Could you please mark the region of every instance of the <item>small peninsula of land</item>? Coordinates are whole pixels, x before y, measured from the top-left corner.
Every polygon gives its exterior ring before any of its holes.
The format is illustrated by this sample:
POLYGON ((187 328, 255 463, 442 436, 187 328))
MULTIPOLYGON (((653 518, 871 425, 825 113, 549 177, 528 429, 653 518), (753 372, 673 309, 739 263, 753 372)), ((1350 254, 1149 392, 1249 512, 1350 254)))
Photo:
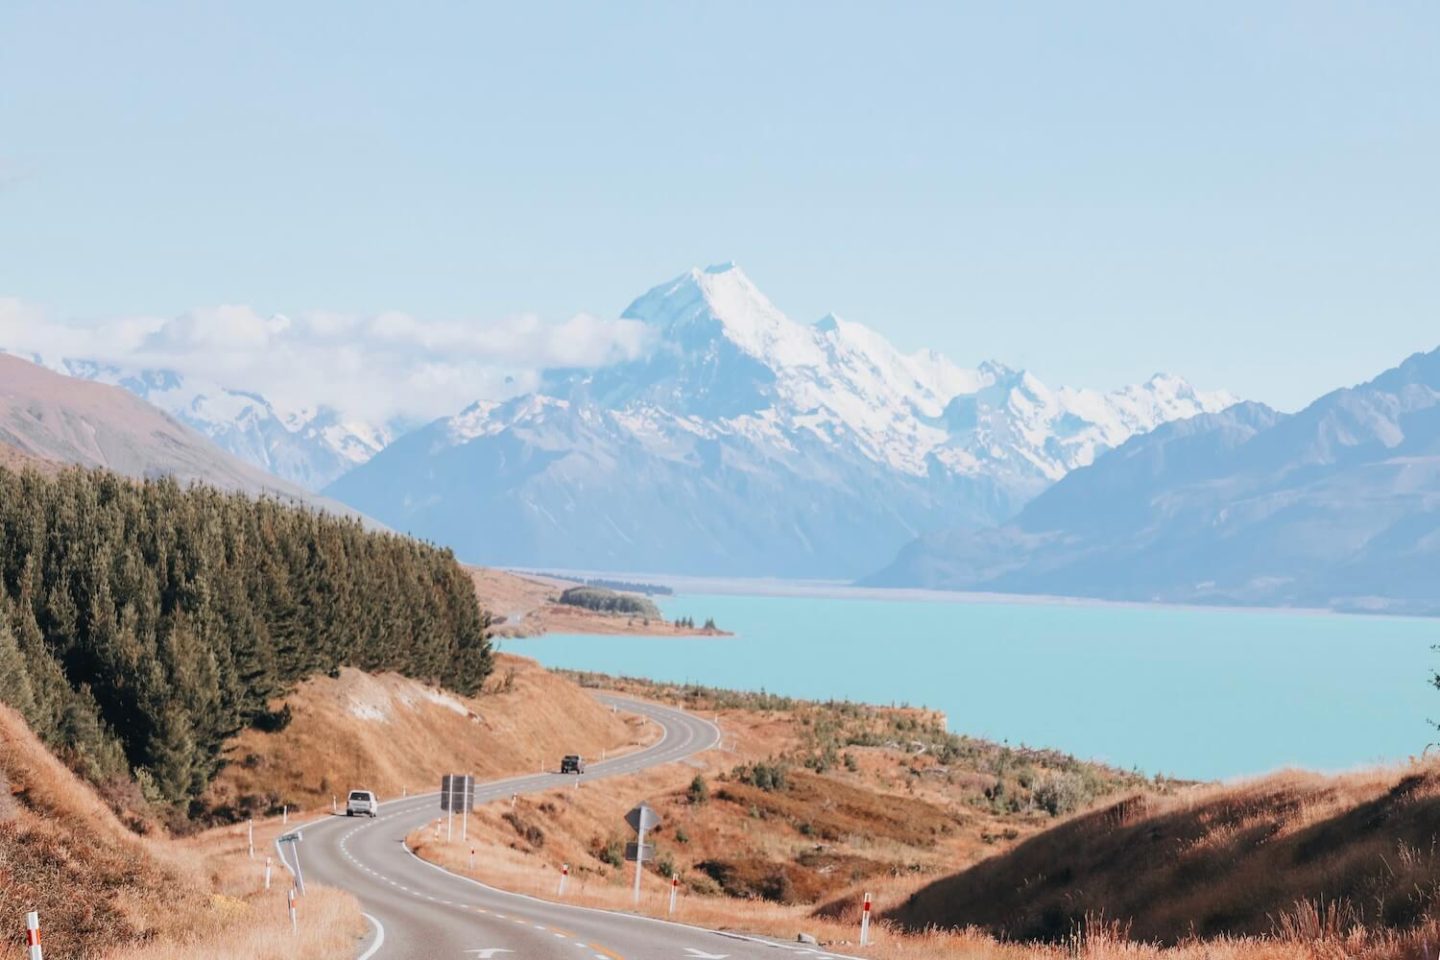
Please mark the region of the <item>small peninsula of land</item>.
MULTIPOLYGON (((621 602, 619 610, 596 609, 604 604, 585 605, 561 600, 568 591, 580 591, 580 598, 596 592, 613 593, 617 598, 628 599, 632 594, 585 587, 579 582, 538 575, 522 575, 494 568, 466 567, 475 587, 481 606, 491 612, 493 633, 499 637, 531 637, 549 633, 658 636, 729 636, 710 621, 698 626, 682 621, 666 620, 646 597, 635 596, 633 604, 621 602)), ((571 601, 575 600, 578 593, 571 593, 571 601)))

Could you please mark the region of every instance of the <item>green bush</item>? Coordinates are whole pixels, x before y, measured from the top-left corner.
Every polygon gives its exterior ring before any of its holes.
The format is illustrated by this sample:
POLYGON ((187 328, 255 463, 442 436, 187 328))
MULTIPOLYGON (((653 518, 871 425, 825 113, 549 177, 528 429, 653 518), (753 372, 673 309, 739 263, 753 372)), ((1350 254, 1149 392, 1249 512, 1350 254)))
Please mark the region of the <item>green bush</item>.
POLYGON ((788 787, 788 766, 782 762, 768 761, 758 761, 752 764, 739 766, 734 772, 736 779, 743 783, 754 786, 766 792, 783 792, 788 787))
POLYGON ((687 795, 689 802, 693 805, 700 805, 709 801, 710 791, 708 784, 702 775, 697 773, 688 788, 687 795))

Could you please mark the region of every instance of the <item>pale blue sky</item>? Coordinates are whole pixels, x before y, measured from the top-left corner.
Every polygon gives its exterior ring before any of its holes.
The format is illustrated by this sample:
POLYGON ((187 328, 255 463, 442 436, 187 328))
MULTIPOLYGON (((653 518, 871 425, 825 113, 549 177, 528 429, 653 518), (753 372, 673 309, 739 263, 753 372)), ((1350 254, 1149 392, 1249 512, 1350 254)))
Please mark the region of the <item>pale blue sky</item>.
POLYGON ((70 318, 172 313, 229 302, 266 312, 403 310, 424 318, 490 320, 528 310, 559 320, 581 311, 612 317, 642 290, 693 265, 734 258, 790 316, 808 321, 830 310, 877 327, 905 348, 932 346, 965 363, 996 357, 1056 383, 1110 387, 1165 369, 1289 408, 1440 343, 1440 6, 1433 3, 975 4, 637 4, 73 3, 12 0, 0 7, 0 293, 70 318))

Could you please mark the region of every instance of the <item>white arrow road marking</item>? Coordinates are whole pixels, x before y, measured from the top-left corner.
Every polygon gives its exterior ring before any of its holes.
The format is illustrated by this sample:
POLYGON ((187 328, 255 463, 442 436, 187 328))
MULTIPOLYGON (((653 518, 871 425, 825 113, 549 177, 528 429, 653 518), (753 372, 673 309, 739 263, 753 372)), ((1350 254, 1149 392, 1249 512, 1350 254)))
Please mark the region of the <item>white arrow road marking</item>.
POLYGON ((463 951, 467 954, 477 955, 482 960, 491 960, 497 954, 503 954, 514 953, 510 950, 501 948, 485 948, 463 951))
POLYGON ((692 947, 687 947, 686 950, 692 960, 725 960, 730 955, 720 954, 713 954, 702 951, 692 947))

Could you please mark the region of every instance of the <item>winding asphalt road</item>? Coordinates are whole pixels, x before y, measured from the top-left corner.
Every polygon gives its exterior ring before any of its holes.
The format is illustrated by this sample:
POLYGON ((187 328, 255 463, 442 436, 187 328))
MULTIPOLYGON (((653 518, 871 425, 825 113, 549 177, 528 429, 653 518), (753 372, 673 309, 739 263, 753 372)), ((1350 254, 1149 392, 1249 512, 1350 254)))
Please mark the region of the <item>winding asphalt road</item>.
MULTIPOLYGON (((783 960, 788 957, 837 958, 817 947, 745 937, 632 915, 550 902, 506 892, 455 875, 415 857, 404 844, 405 837, 440 815, 438 793, 383 803, 379 818, 359 821, 336 816, 302 827, 301 858, 307 884, 321 883, 351 892, 358 898, 373 930, 360 952, 360 960, 694 960, 783 960)), ((614 777, 681 760, 719 745, 719 731, 713 724, 680 710, 604 695, 599 699, 626 711, 646 716, 662 726, 663 738, 644 749, 587 767, 584 780, 614 777)), ((476 804, 571 786, 574 777, 540 774, 476 785, 476 804)))

